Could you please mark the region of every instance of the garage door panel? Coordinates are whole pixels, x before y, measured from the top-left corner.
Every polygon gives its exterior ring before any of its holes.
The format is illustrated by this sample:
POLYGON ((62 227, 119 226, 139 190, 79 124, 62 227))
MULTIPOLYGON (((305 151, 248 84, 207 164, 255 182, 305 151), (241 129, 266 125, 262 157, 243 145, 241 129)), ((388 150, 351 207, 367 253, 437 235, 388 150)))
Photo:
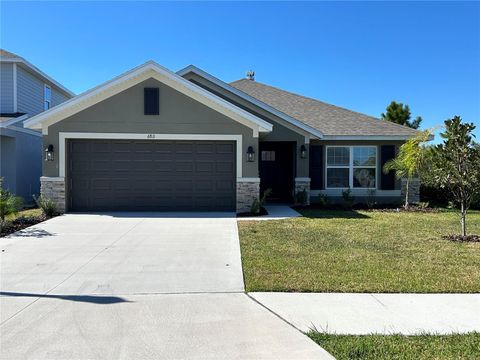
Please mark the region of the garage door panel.
POLYGON ((68 171, 68 184, 69 210, 74 211, 218 211, 224 210, 231 211, 235 210, 235 142, 197 141, 155 141, 133 140, 69 140, 67 158, 69 162, 68 171))

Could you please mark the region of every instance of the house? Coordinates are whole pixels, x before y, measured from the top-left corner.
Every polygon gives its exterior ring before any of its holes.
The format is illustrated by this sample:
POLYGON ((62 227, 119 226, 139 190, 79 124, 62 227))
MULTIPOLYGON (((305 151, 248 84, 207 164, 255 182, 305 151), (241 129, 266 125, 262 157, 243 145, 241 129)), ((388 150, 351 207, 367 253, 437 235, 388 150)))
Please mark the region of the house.
POLYGON ((42 137, 41 132, 23 127, 23 122, 28 118, 57 105, 74 96, 75 95, 23 58, 10 52, 0 49, 0 176, 3 180, 2 186, 18 196, 22 196, 27 203, 32 201, 32 195, 40 193, 40 181, 42 162, 42 137))
MULTIPOLYGON (((246 212, 262 190, 272 188, 270 201, 293 202, 295 194, 301 194, 305 201, 314 201, 321 193, 333 199, 340 199, 344 190, 350 188, 355 197, 375 197, 378 202, 400 201, 402 186, 392 174, 384 175, 381 170, 383 164, 394 156, 397 147, 417 132, 411 129, 259 83, 251 77, 228 84, 193 66, 188 67, 176 73, 150 61, 25 121, 26 128, 43 131, 43 148, 50 150, 43 167, 42 194, 54 200, 61 211, 76 211, 151 210, 158 211, 189 210, 246 212)), ((418 190, 411 189, 412 198, 418 195, 418 190)), ((411 187, 419 187, 414 181, 411 187)))

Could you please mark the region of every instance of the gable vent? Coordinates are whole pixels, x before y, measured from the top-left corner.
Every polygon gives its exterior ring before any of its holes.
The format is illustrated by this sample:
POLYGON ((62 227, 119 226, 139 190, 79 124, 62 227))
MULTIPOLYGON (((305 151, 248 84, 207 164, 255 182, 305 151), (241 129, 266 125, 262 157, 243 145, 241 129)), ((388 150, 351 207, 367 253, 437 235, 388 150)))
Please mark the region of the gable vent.
POLYGON ((144 88, 144 115, 159 115, 159 88, 144 88))

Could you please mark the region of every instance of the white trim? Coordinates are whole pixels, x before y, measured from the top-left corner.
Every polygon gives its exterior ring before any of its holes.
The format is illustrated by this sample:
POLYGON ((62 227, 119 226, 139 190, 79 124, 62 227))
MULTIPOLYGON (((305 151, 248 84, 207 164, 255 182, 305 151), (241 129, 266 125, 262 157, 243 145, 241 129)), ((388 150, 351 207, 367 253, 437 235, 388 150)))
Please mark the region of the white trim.
POLYGON ((17 64, 15 63, 13 63, 13 111, 15 114, 18 110, 17 93, 17 64))
POLYGON ((252 177, 238 177, 237 180, 237 182, 250 183, 258 183, 260 182, 260 178, 252 177))
POLYGON ((265 110, 293 125, 320 139, 324 136, 322 132, 307 125, 290 116, 251 96, 239 90, 215 77, 200 69, 193 65, 190 65, 178 71, 177 74, 182 77, 188 73, 192 72, 204 78, 218 86, 265 110))
POLYGON ((66 166, 65 162, 66 158, 66 139, 131 139, 154 140, 219 140, 236 141, 236 174, 237 178, 242 178, 243 152, 243 135, 203 134, 151 134, 129 133, 96 133, 74 132, 59 132, 59 177, 65 177, 65 172, 66 166))
POLYGON ((324 177, 325 185, 325 190, 341 190, 354 189, 373 190, 377 190, 378 188, 379 173, 378 168, 378 145, 346 145, 325 145, 325 173, 324 177), (368 168, 375 169, 375 188, 354 187, 354 181, 353 176, 355 168, 368 168), (328 169, 330 168, 349 169, 349 187, 327 187, 328 180, 327 177, 328 169), (354 148, 361 148, 363 147, 370 147, 376 149, 375 154, 375 165, 355 166, 353 164, 353 156, 354 148), (349 165, 328 165, 328 148, 349 148, 349 165))
POLYGON ((40 181, 45 181, 56 182, 60 182, 65 181, 65 178, 63 177, 53 177, 41 176, 40 179, 40 181))
POLYGON ((311 182, 311 178, 309 177, 295 177, 295 182, 311 182))
POLYGON ((119 76, 58 105, 33 117, 25 123, 27 127, 39 129, 43 126, 49 126, 104 100, 150 78, 154 78, 159 81, 244 125, 258 132, 270 132, 274 128, 271 124, 236 106, 187 80, 154 62, 150 61, 119 76))
POLYGON ((341 140, 354 141, 358 140, 385 141, 398 141, 407 140, 415 136, 415 134, 410 135, 347 135, 325 135, 323 140, 341 140))
POLYGON ((34 130, 22 128, 17 126, 9 126, 7 127, 0 127, 0 129, 4 129, 18 132, 28 134, 33 136, 42 137, 42 134, 39 132, 34 130))
MULTIPOLYGON (((310 195, 313 196, 317 196, 323 194, 328 196, 332 196, 341 197, 344 189, 340 188, 329 188, 331 189, 315 190, 311 190, 310 195)), ((375 197, 397 197, 401 196, 401 190, 385 190, 375 189, 375 197)), ((360 188, 351 189, 353 196, 368 196, 367 190, 373 190, 371 189, 360 188)))
POLYGON ((11 120, 4 121, 0 121, 0 128, 5 128, 9 126, 18 122, 26 120, 28 118, 28 114, 24 114, 24 115, 17 117, 9 119, 11 120))
POLYGON ((0 62, 5 63, 14 63, 14 65, 19 64, 24 64, 25 66, 39 75, 44 79, 51 83, 60 89, 70 97, 74 97, 76 95, 71 91, 69 90, 49 76, 32 64, 24 59, 19 57, 17 58, 0 57, 0 62))

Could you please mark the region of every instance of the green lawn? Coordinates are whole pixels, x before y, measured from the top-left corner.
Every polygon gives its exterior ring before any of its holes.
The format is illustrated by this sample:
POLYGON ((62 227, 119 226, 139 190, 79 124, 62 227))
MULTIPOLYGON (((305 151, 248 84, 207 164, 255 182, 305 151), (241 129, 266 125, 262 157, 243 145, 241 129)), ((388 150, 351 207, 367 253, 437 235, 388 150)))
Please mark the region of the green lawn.
MULTIPOLYGON (((459 218, 454 212, 427 213, 397 213, 305 210, 303 218, 275 221, 239 222, 243 266, 247 291, 296 291, 321 292, 480 292, 480 243, 458 243, 445 240, 440 236, 459 232, 459 218)), ((480 234, 480 211, 472 212, 468 216, 467 229, 472 233, 480 234)))
POLYGON ((448 335, 444 336, 430 335, 409 336, 395 335, 371 335, 363 336, 341 335, 328 335, 311 331, 308 335, 316 342, 339 360, 386 360, 401 359, 405 360, 460 359, 480 359, 480 333, 472 333, 461 335, 448 335))

